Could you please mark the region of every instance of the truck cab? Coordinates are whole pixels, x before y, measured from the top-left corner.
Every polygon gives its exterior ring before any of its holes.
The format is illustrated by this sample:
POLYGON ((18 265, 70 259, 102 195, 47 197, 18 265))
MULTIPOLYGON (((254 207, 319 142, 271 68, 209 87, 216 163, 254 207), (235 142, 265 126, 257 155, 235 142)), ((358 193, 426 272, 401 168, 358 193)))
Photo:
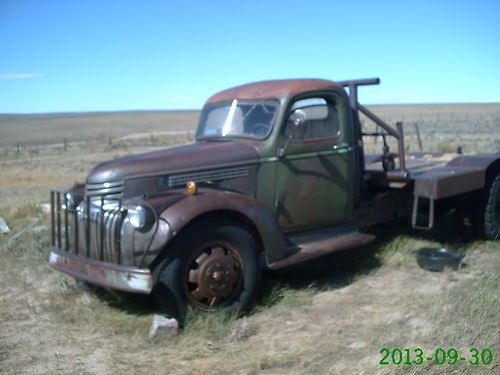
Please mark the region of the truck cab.
POLYGON ((274 214, 283 230, 300 229, 331 225, 352 219, 352 204, 349 200, 349 191, 353 190, 352 164, 354 136, 348 97, 342 88, 320 80, 288 81, 258 83, 239 88, 239 92, 223 92, 211 98, 203 110, 197 135, 197 141, 252 141, 259 154, 259 163, 255 196, 256 200, 274 214), (301 88, 299 92, 292 90, 294 84, 301 88))
MULTIPOLYGON (((417 227, 417 215, 422 206, 428 210, 428 225, 434 214, 434 204, 471 193, 470 198, 487 199, 481 215, 483 222, 496 214, 500 185, 498 155, 485 156, 481 159, 456 158, 450 161, 424 159, 417 157, 411 159, 416 168, 407 164, 402 125, 392 128, 357 101, 357 86, 378 83, 378 79, 336 82, 316 79, 295 79, 252 83, 222 91, 209 98, 201 112, 195 143, 99 163, 89 174, 85 184, 77 184, 66 192, 51 192, 52 246, 49 262, 55 268, 86 282, 107 288, 139 293, 154 294, 161 306, 182 320, 189 307, 202 310, 224 309, 233 312, 249 307, 259 283, 262 258, 267 268, 278 269, 332 252, 366 244, 376 237, 362 231, 368 226, 414 215, 417 227), (381 135, 397 138, 398 153, 391 153, 385 146, 380 155, 364 156, 362 136, 377 135, 363 133, 357 112, 363 112, 382 129, 381 135), (466 189, 453 187, 467 182, 466 189), (492 203, 494 214, 488 215, 492 203)), ((494 217, 493 236, 499 236, 500 219, 494 217)))

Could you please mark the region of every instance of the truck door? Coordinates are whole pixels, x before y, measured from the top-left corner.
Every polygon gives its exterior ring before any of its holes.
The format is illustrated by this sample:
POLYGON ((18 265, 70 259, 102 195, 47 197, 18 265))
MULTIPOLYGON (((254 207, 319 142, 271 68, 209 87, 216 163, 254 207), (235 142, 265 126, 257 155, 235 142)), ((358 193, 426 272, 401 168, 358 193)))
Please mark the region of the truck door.
POLYGON ((353 153, 351 129, 346 127, 346 115, 343 111, 342 96, 335 93, 326 94, 300 98, 292 102, 288 110, 281 136, 280 143, 284 146, 294 127, 289 115, 296 109, 300 109, 307 115, 304 124, 297 128, 283 156, 279 158, 276 168, 275 212, 283 229, 295 229, 335 224, 347 221, 350 216, 352 179, 351 169, 353 153))

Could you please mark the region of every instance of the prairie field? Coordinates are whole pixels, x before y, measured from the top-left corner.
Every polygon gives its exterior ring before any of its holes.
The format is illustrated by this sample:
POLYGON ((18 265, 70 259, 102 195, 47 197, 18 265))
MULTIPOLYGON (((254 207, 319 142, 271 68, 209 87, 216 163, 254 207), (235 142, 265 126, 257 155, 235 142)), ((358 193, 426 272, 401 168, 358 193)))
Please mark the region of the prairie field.
MULTIPOLYGON (((253 310, 240 317, 192 314, 177 338, 150 340, 147 332, 157 308, 151 298, 78 289, 72 278, 52 270, 47 263, 50 238, 49 218, 42 204, 49 202, 49 189, 63 189, 84 178, 93 165, 111 158, 191 142, 199 113, 195 111, 145 111, 139 112, 25 115, 0 115, 0 213, 12 231, 0 236, 0 374, 397 374, 500 374, 500 242, 478 240, 472 228, 461 222, 453 212, 441 219, 432 231, 425 232, 398 227, 378 227, 370 229, 378 239, 366 247, 337 253, 282 271, 265 271, 253 310), (468 360, 438 365, 426 360, 423 364, 380 365, 382 348, 421 349, 429 355, 439 348, 457 350, 468 360), (464 264, 458 271, 432 272, 421 269, 416 262, 414 251, 425 246, 452 247, 465 253, 464 264), (490 349, 494 356, 491 364, 475 366, 469 363, 472 348, 490 349)), ((453 152, 460 146, 464 153, 500 153, 500 103, 473 104, 370 106, 377 115, 392 124, 398 121, 404 122, 406 149, 419 152, 418 129, 423 151, 453 152)), ((382 147, 381 137, 365 141, 367 150, 374 151, 382 147)), ((373 130, 366 119, 362 119, 366 128, 373 130)))

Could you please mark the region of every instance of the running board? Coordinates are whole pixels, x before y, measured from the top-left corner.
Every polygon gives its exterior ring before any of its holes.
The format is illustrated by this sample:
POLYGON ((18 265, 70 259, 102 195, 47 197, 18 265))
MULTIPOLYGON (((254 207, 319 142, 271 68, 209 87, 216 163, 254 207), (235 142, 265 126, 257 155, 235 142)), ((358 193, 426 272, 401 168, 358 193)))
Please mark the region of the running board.
POLYGON ((317 231, 293 235, 288 238, 296 252, 288 257, 272 263, 268 265, 269 268, 275 270, 338 251, 364 245, 373 241, 376 236, 369 234, 361 233, 353 227, 332 228, 317 231))

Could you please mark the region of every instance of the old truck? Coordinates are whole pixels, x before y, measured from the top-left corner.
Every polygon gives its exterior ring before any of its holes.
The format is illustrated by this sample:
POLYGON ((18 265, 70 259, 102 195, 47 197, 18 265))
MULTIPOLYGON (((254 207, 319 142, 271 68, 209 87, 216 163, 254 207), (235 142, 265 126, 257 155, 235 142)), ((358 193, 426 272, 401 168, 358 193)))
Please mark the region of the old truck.
POLYGON ((162 307, 182 319, 187 309, 239 311, 249 306, 258 287, 262 265, 271 269, 279 269, 332 252, 364 245, 376 238, 365 231, 367 227, 406 218, 416 228, 431 229, 436 215, 453 208, 464 213, 484 238, 496 240, 500 239, 500 155, 452 155, 421 153, 406 154, 402 123, 391 126, 358 102, 358 88, 363 85, 379 84, 379 79, 340 81, 297 79, 256 82, 228 89, 210 97, 202 109, 194 143, 100 163, 89 173, 85 184, 75 184, 69 191, 51 191, 52 246, 48 262, 56 269, 88 283, 116 290, 154 295, 162 307), (391 153, 385 141, 380 154, 364 155, 363 138, 369 136, 392 137, 397 148, 391 153), (362 132, 361 112, 377 125, 377 132, 362 132))

